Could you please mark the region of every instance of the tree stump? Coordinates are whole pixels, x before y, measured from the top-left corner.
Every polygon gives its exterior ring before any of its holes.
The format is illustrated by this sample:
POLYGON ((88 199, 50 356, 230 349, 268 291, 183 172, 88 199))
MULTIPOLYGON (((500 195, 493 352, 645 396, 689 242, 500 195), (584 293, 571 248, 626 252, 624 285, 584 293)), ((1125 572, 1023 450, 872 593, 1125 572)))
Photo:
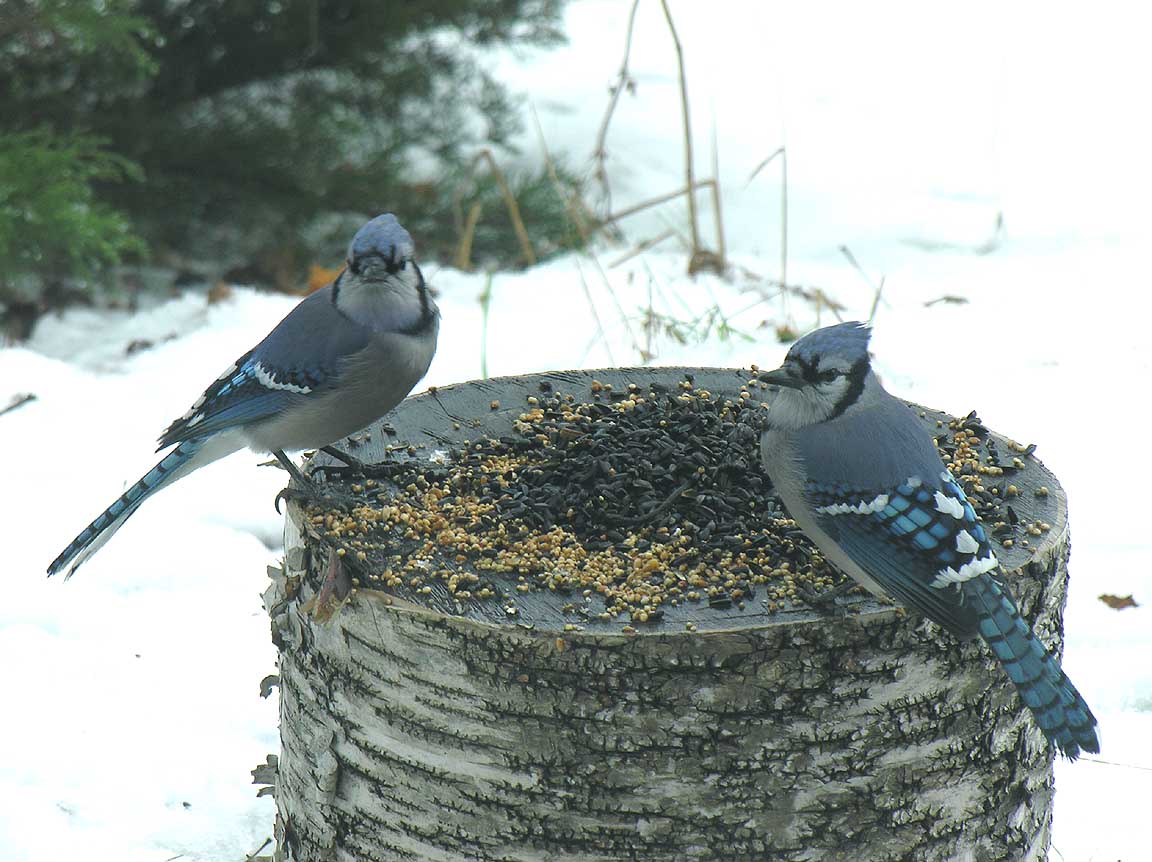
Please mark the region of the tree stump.
MULTIPOLYGON (((830 615, 798 601, 769 611, 753 598, 743 608, 682 603, 655 621, 631 626, 593 618, 574 628, 565 597, 544 591, 523 594, 515 618, 492 600, 457 601, 440 585, 429 591, 355 589, 331 619, 321 623, 313 612, 329 568, 330 548, 295 503, 285 530, 286 563, 265 597, 280 653, 281 741, 277 780, 276 859, 544 862, 807 860, 1044 860, 1048 848, 1053 794, 1052 753, 1004 674, 979 642, 959 643, 930 622, 864 595, 852 596, 847 615, 830 615)), ((526 400, 544 387, 586 398, 592 381, 676 386, 686 373, 713 392, 734 395, 748 382, 748 372, 701 369, 614 369, 537 375, 462 384, 409 398, 353 452, 367 462, 427 455, 469 439, 507 434, 526 400)), ((1069 549, 1065 499, 1053 475, 1022 450, 1011 506, 1021 524, 1042 521, 1052 528, 1025 547, 997 548, 1012 592, 1041 640, 1059 652, 1069 549)), ((945 415, 924 409, 924 420, 936 434, 945 415)))

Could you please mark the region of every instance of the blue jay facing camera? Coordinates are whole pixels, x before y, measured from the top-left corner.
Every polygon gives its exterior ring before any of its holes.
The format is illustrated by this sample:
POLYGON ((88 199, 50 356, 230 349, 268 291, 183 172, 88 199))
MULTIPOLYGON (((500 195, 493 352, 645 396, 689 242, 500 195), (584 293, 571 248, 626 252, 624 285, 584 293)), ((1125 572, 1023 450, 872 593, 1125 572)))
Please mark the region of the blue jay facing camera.
POLYGON ((1047 739, 1069 759, 1100 750, 1094 715, 1055 659, 1034 636, 996 572, 999 564, 970 502, 941 459, 929 433, 905 404, 887 393, 869 365, 869 327, 853 322, 822 328, 795 342, 781 367, 759 378, 780 388, 770 406, 761 444, 762 462, 788 512, 830 562, 873 593, 893 597, 963 638, 979 634, 992 650, 1047 739))
POLYGON ((258 344, 228 367, 181 418, 172 423, 160 438, 158 450, 176 447, 82 531, 47 568, 50 576, 68 567, 68 577, 101 546, 151 495, 197 469, 242 448, 272 453, 300 484, 310 486, 284 452, 325 447, 371 424, 399 404, 428 370, 436 348, 440 315, 415 261, 413 239, 392 214, 382 214, 358 230, 348 248, 346 269, 328 286, 306 297, 258 344))

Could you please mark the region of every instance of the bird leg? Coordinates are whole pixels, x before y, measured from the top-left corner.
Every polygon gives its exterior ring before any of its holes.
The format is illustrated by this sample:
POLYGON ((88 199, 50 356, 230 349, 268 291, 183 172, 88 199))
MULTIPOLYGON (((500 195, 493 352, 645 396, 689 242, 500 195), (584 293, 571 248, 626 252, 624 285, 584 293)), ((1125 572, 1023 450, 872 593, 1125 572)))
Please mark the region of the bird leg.
POLYGON ((292 460, 281 450, 276 450, 271 452, 281 465, 300 486, 304 487, 313 486, 311 480, 304 476, 296 466, 292 460))

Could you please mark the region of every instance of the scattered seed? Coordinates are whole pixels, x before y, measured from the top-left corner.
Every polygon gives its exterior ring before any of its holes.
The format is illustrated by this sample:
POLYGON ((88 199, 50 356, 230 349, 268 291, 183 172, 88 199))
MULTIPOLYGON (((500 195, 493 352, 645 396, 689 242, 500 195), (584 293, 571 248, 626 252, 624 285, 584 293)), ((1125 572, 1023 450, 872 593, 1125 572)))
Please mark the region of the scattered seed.
MULTIPOLYGON (((684 380, 677 386, 620 387, 619 393, 597 380, 581 398, 540 385, 504 436, 463 441, 438 462, 422 457, 386 462, 362 488, 364 502, 350 511, 309 511, 310 522, 332 545, 354 549, 367 588, 403 589, 421 595, 447 595, 459 602, 497 600, 508 618, 517 616, 517 595, 545 589, 570 598, 562 612, 579 620, 565 629, 578 632, 587 620, 628 622, 626 630, 660 621, 667 608, 692 602, 723 610, 753 606, 782 611, 806 591, 820 593, 842 580, 783 511, 760 465, 758 446, 764 404, 747 398, 721 398, 684 380)), ((1018 485, 986 488, 979 478, 1000 473, 986 430, 974 414, 941 425, 935 441, 943 458, 1003 547, 1012 547, 1020 530, 1036 536, 1048 525, 1016 523, 1014 511, 1002 499, 1020 494, 1018 485)))

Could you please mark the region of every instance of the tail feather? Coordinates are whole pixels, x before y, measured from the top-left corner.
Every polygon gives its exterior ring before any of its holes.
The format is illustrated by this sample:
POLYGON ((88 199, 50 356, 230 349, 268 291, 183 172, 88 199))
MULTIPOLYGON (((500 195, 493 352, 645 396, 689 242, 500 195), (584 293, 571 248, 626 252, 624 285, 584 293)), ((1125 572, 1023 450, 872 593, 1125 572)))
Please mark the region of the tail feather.
POLYGON ((241 442, 220 438, 196 438, 182 442, 98 516, 66 547, 47 569, 49 577, 67 568, 67 579, 111 537, 146 500, 158 491, 193 471, 240 448, 241 442))
POLYGON ((1095 718, 1083 698, 1058 665, 1055 659, 1037 639, 1011 599, 994 578, 983 576, 965 582, 964 589, 977 614, 979 631, 1016 687, 1021 700, 1031 711, 1042 732, 1067 758, 1074 760, 1084 751, 1099 753, 1099 745, 1095 718))

